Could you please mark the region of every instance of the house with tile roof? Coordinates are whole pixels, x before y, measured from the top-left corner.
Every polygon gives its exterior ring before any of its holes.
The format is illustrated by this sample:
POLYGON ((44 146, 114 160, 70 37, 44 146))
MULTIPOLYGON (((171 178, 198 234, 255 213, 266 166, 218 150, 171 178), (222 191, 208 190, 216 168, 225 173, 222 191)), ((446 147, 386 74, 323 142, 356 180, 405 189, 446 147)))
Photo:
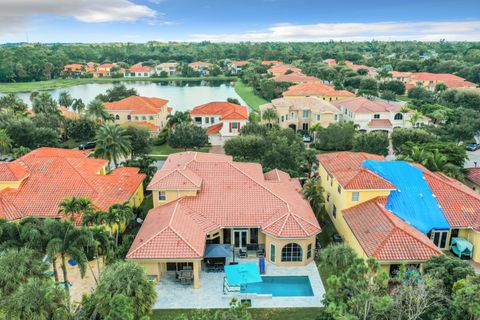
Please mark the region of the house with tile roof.
POLYGON ((316 77, 312 76, 308 76, 300 72, 292 72, 294 73, 285 74, 281 74, 273 77, 272 80, 276 82, 281 82, 297 84, 302 83, 317 82, 322 81, 316 77))
POLYGON ((286 98, 294 98, 311 97, 311 96, 320 98, 321 100, 331 101, 355 97, 355 94, 349 91, 345 90, 337 90, 331 85, 325 84, 321 81, 312 81, 298 84, 290 86, 282 95, 286 98))
POLYGON ((168 100, 153 97, 131 96, 121 100, 112 102, 108 102, 104 104, 106 110, 113 118, 115 122, 123 126, 130 125, 134 125, 148 128, 152 135, 157 134, 163 129, 167 122, 167 117, 173 109, 168 106, 168 100))
POLYGON ((227 64, 227 70, 232 74, 237 74, 241 72, 244 67, 245 66, 249 64, 249 61, 242 60, 240 61, 232 61, 227 64))
POLYGON ((272 66, 279 65, 283 64, 283 62, 276 60, 263 60, 262 62, 261 60, 261 65, 265 65, 267 66, 271 65, 272 66))
POLYGON ((12 162, 0 162, 0 219, 15 221, 28 217, 49 218, 60 218, 58 211, 58 204, 67 197, 78 197, 83 196, 89 198, 99 210, 106 210, 113 204, 128 202, 133 206, 139 206, 143 200, 143 181, 146 175, 139 173, 139 168, 125 167, 117 168, 107 174, 107 161, 102 159, 88 158, 90 152, 86 151, 51 148, 44 147, 34 150, 12 162))
POLYGON ((110 77, 113 71, 112 72, 112 68, 115 68, 119 66, 115 63, 102 63, 104 64, 97 65, 94 67, 90 73, 92 74, 94 78, 103 77, 110 77))
POLYGON ((437 84, 441 83, 445 84, 448 88, 457 89, 464 89, 462 90, 475 89, 477 86, 477 84, 471 82, 461 77, 451 74, 441 74, 425 72, 418 72, 416 73, 412 73, 410 77, 410 81, 406 84, 408 89, 420 84, 424 87, 430 90, 434 90, 437 84))
POLYGON ((156 66, 155 68, 155 72, 157 75, 161 75, 162 72, 166 72, 168 76, 173 76, 177 75, 177 68, 179 64, 175 62, 168 62, 166 63, 162 63, 156 66))
POLYGON ((303 266, 313 262, 316 236, 321 230, 316 218, 308 202, 302 197, 300 183, 281 170, 274 170, 264 173, 260 164, 234 162, 231 156, 216 154, 189 152, 170 154, 163 166, 155 175, 147 188, 151 191, 154 202, 154 208, 150 210, 126 257, 144 266, 148 274, 156 277, 158 281, 167 274, 167 270, 175 270, 175 263, 190 263, 193 267, 194 287, 198 289, 201 264, 205 256, 206 245, 211 243, 228 244, 235 250, 252 246, 263 249, 267 261, 278 266, 303 266))
POLYGON ((86 71, 87 70, 85 65, 76 63, 77 64, 68 64, 64 66, 63 70, 66 74, 67 75, 81 75, 85 73, 86 71))
POLYGON ((197 72, 199 72, 200 76, 208 76, 210 72, 210 67, 211 69, 212 64, 205 62, 200 61, 196 61, 196 62, 189 63, 188 66, 192 69, 197 72))
MULTIPOLYGON (((317 97, 312 96, 310 97, 298 97, 280 98, 272 100, 271 102, 260 106, 260 111, 262 113, 269 109, 275 110, 278 116, 277 124, 282 128, 291 128, 295 131, 300 130, 308 131, 311 125, 316 123, 320 123, 322 127, 327 127, 332 123, 338 122, 340 118, 340 113, 339 109, 329 102, 317 97)), ((269 122, 263 119, 260 121, 265 124, 269 122)))
POLYGON ((473 261, 480 261, 480 195, 458 181, 436 172, 431 172, 422 166, 401 161, 387 161, 381 156, 358 152, 334 152, 316 155, 319 161, 319 174, 326 202, 326 209, 337 230, 348 244, 361 256, 376 258, 386 271, 395 271, 400 264, 420 265, 432 256, 439 255, 448 250, 452 237, 463 237, 474 245, 473 261))
MULTIPOLYGON (((373 131, 382 131, 390 133, 395 128, 411 128, 413 125, 410 120, 413 111, 405 112, 402 111, 402 105, 405 103, 393 102, 388 102, 384 100, 376 99, 370 99, 363 97, 356 97, 333 101, 331 103, 341 111, 341 119, 345 121, 351 121, 359 127, 359 130, 368 132, 373 131)), ((418 126, 429 123, 429 118, 424 117, 414 126, 418 126)))
POLYGON ((466 177, 474 186, 475 190, 476 190, 480 191, 480 167, 474 167, 472 168, 468 168, 467 171, 466 177))
POLYGON ((299 73, 301 73, 301 69, 294 66, 290 64, 277 64, 279 65, 274 65, 268 69, 268 73, 272 74, 274 76, 284 75, 288 72, 299 73))
POLYGON ((248 107, 228 102, 211 102, 194 107, 190 113, 191 116, 194 123, 206 129, 209 139, 209 143, 212 145, 223 145, 226 140, 239 135, 242 127, 248 123, 249 119, 249 112, 248 107))
POLYGON ((149 66, 144 65, 140 62, 131 66, 129 69, 124 72, 124 77, 140 77, 146 78, 150 77, 155 74, 155 69, 149 66))

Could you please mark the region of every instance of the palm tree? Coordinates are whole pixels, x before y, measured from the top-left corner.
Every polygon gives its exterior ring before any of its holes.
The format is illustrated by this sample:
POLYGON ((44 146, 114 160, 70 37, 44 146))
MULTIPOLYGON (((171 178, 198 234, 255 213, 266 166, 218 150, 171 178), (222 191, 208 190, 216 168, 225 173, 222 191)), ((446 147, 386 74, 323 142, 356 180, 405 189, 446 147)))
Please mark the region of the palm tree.
POLYGON ((84 111, 85 107, 85 105, 82 100, 81 98, 77 98, 79 99, 74 99, 73 104, 72 102, 72 107, 74 111, 78 112, 80 114, 84 111))
POLYGON ((61 221, 58 226, 58 236, 50 240, 49 245, 49 251, 51 254, 60 255, 61 261, 61 267, 63 275, 64 287, 67 295, 68 303, 68 309, 71 310, 69 283, 67 269, 67 256, 74 260, 75 260, 80 271, 81 277, 83 278, 85 274, 88 261, 84 249, 86 247, 95 245, 91 232, 87 229, 74 227, 69 221, 61 221))
POLYGON ((100 276, 100 266, 99 259, 102 255, 103 265, 105 268, 105 257, 110 256, 112 248, 112 244, 113 240, 111 236, 104 228, 99 227, 95 227, 91 229, 92 236, 94 240, 95 244, 95 251, 97 266, 97 272, 100 276))
POLYGON ((28 107, 26 103, 20 98, 13 93, 10 93, 2 97, 0 97, 0 110, 8 110, 12 112, 16 115, 18 115, 25 116, 27 113, 28 107))
POLYGON ((104 223, 106 214, 104 211, 98 210, 88 210, 83 214, 82 219, 82 225, 85 226, 96 226, 100 225, 104 223))
POLYGON ((57 106, 57 102, 54 100, 50 94, 46 92, 42 92, 37 95, 32 102, 32 109, 36 115, 42 113, 50 115, 60 115, 60 111, 57 106))
POLYGON ((121 157, 128 157, 131 152, 131 144, 130 137, 127 133, 125 128, 121 127, 117 124, 105 124, 100 126, 97 132, 96 137, 96 145, 95 156, 105 159, 109 161, 109 166, 112 160, 116 168, 118 167, 118 163, 121 157))
POLYGON ((445 167, 445 166, 448 162, 448 160, 446 156, 440 152, 439 151, 438 149, 434 149, 430 154, 430 156, 428 160, 428 166, 430 170, 435 171, 443 171, 445 167))
POLYGON ((405 156, 400 156, 399 158, 404 161, 413 162, 421 164, 425 166, 427 165, 431 157, 431 153, 427 151, 419 146, 413 146, 409 153, 405 156))
POLYGON ((8 153, 11 149, 12 145, 12 140, 5 129, 0 129, 0 154, 4 154, 8 153))
POLYGON ((101 100, 96 99, 92 101, 88 104, 88 106, 87 113, 99 122, 104 122, 111 119, 111 118, 110 114, 106 111, 104 104, 101 100))
POLYGON ((122 227, 127 225, 130 220, 132 219, 133 215, 133 208, 128 204, 130 203, 126 202, 122 204, 115 204, 110 207, 107 213, 107 219, 110 223, 112 227, 115 225, 116 232, 115 241, 115 246, 118 247, 119 234, 122 227))
POLYGON ((262 111, 262 120, 267 121, 269 124, 270 125, 276 121, 277 121, 278 117, 278 115, 274 108, 268 108, 270 109, 266 109, 263 113, 262 111))
POLYGON ((70 216, 70 221, 74 221, 77 215, 84 214, 89 211, 93 211, 94 207, 93 203, 88 198, 84 197, 68 197, 60 202, 59 207, 58 213, 63 214, 66 216, 70 216))
POLYGON ((313 177, 306 180, 303 186, 302 190, 304 197, 310 204, 313 210, 318 217, 325 203, 323 195, 323 189, 321 186, 320 181, 318 177, 313 177))
POLYGON ((62 234, 61 232, 62 222, 56 219, 47 219, 45 222, 43 227, 48 237, 48 241, 45 250, 47 255, 52 265, 54 276, 55 282, 59 282, 58 274, 57 261, 59 249, 59 244, 62 240, 62 234))
POLYGON ((68 108, 72 105, 74 101, 71 95, 66 91, 61 91, 63 92, 60 92, 58 100, 59 104, 68 108))
POLYGON ((172 128, 181 123, 187 123, 191 121, 190 113, 187 111, 181 112, 183 111, 177 111, 172 115, 173 114, 169 114, 167 117, 167 126, 170 128, 172 128))
POLYGON ((418 122, 420 121, 423 115, 420 111, 416 110, 414 110, 414 111, 410 113, 410 117, 409 122, 413 125, 411 126, 416 127, 418 122))

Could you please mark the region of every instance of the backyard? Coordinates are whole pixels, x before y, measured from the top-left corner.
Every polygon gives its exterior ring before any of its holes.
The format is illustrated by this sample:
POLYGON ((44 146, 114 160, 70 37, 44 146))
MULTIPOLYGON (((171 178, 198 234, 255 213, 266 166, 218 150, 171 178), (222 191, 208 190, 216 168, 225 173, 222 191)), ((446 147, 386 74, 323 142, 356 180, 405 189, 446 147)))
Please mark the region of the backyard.
POLYGON ((208 152, 209 151, 209 147, 192 148, 175 148, 171 147, 167 144, 163 144, 165 145, 157 146, 153 146, 150 152, 150 155, 157 156, 166 156, 170 154, 188 151, 204 152, 208 152))
POLYGON ((258 113, 259 111, 259 107, 260 105, 268 103, 268 101, 256 95, 251 87, 245 84, 240 80, 237 80, 235 84, 235 90, 238 95, 256 112, 258 113))

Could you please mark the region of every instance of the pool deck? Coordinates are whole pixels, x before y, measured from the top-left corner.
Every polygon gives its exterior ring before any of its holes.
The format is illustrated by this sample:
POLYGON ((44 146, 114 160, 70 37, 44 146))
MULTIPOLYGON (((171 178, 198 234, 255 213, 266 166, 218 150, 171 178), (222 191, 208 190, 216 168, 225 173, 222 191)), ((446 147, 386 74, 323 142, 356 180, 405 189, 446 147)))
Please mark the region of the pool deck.
MULTIPOLYGON (((197 309, 220 308, 228 308, 232 298, 242 299, 246 298, 251 299, 253 308, 282 308, 323 307, 322 301, 325 291, 323 284, 316 266, 315 262, 309 263, 308 265, 299 267, 279 267, 266 262, 266 276, 308 276, 312 287, 313 296, 276 297, 247 294, 230 293, 226 295, 223 292, 223 284, 225 273, 210 273, 202 271, 200 274, 200 289, 194 289, 192 285, 185 286, 175 281, 173 273, 162 278, 160 282, 156 287, 158 297, 153 309, 197 309)), ((257 263, 259 259, 236 259, 237 262, 242 263, 253 262, 257 263)))

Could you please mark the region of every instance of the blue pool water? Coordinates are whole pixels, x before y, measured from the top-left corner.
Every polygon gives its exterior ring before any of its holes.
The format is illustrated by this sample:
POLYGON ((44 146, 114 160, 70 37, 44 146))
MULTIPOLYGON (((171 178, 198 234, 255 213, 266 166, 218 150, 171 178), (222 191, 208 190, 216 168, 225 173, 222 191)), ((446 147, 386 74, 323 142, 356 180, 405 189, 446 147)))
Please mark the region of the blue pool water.
POLYGON ((245 293, 268 294, 279 297, 282 296, 313 296, 313 292, 308 276, 262 276, 263 282, 259 283, 250 284, 240 290, 245 293))

